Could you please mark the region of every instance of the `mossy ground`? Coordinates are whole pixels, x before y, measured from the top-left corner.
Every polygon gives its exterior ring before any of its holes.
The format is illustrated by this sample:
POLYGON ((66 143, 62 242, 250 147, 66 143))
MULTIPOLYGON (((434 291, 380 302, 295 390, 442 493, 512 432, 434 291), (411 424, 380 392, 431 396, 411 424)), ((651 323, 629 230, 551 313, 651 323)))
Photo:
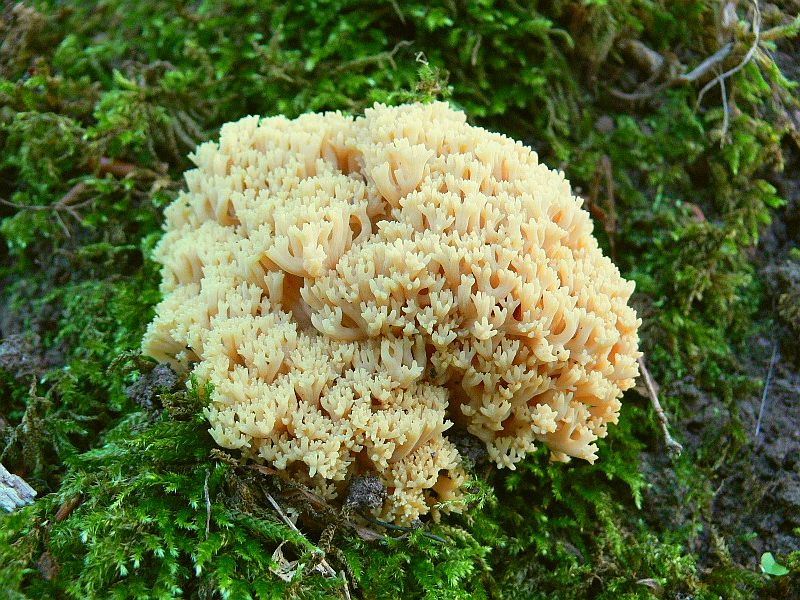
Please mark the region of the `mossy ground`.
POLYGON ((415 2, 307 1, 303 2, 115 0, 53 2, 5 3, 0 30, 0 411, 0 460, 38 489, 37 503, 0 520, 0 596, 15 598, 286 597, 351 598, 790 598, 800 586, 800 472, 797 407, 800 274, 797 164, 800 116, 795 83, 799 66, 797 2, 758 3, 701 1, 415 2), (148 256, 160 233, 160 212, 179 190, 188 152, 225 122, 249 114, 287 114, 334 109, 357 113, 374 101, 397 102, 445 97, 477 123, 532 144, 546 164, 563 169, 596 218, 598 236, 626 275, 636 280, 644 350, 685 453, 670 462, 645 396, 627 394, 620 424, 602 444, 598 464, 549 465, 540 451, 513 473, 476 468, 472 510, 413 532, 389 531, 313 501, 302 489, 219 454, 205 430, 196 394, 158 388, 145 408, 124 394, 126 387, 153 367, 133 356, 157 299, 158 272, 148 256), (754 431, 773 348, 779 352, 757 440, 754 431), (766 550, 790 571, 781 577, 762 574, 757 562, 766 550), (282 523, 268 497, 299 515, 299 534, 282 523), (697 67, 729 43, 730 51, 719 63, 695 77, 697 67), (699 98, 707 82, 742 66, 699 98), (337 576, 323 574, 322 559, 337 576))

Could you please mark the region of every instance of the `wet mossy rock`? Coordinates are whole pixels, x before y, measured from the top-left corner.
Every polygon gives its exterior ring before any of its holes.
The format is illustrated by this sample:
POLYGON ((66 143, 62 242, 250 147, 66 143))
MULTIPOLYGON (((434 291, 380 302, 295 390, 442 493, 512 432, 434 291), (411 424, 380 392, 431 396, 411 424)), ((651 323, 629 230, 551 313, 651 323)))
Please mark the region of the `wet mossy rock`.
POLYGON ((788 598, 800 588, 799 529, 786 508, 800 478, 797 462, 782 458, 779 504, 735 494, 768 488, 774 447, 791 447, 791 419, 770 419, 770 407, 787 407, 792 351, 775 331, 797 327, 797 239, 782 234, 779 249, 758 245, 770 223, 790 223, 800 187, 790 169, 799 141, 795 79, 800 71, 797 7, 793 2, 462 2, 180 2, 123 0, 48 2, 6 3, 0 23, 0 431, 0 462, 37 491, 34 503, 0 517, 0 597, 21 598, 398 598, 788 598), (392 105, 444 98, 476 124, 525 141, 549 167, 563 170, 591 214, 604 251, 637 286, 632 300, 642 318, 641 344, 686 453, 670 463, 646 399, 631 390, 595 464, 551 465, 540 451, 509 473, 491 469, 466 434, 455 440, 472 459, 465 489, 469 510, 432 523, 385 527, 366 512, 386 492, 368 478, 351 488, 352 502, 334 508, 292 480, 224 454, 214 444, 201 413, 208 392, 135 354, 160 295, 152 251, 161 236, 162 209, 177 197, 192 148, 216 135, 221 124, 251 114, 288 116, 334 109, 357 115, 377 101, 392 105), (762 427, 773 437, 761 448, 752 434, 763 395, 762 427), (770 551, 786 575, 761 572, 761 551, 770 551), (747 505, 772 506, 775 514, 737 516, 747 505), (775 342, 781 357, 763 394, 775 342), (758 465, 759 485, 748 480, 747 464, 758 465))

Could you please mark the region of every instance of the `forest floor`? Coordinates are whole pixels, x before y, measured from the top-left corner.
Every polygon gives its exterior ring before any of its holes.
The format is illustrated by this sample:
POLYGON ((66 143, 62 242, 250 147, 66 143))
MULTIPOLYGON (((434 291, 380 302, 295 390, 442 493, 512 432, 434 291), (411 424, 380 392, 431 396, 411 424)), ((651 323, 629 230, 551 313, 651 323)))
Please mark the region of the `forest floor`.
POLYGON ((32 505, 0 518, 0 598, 329 598, 718 600, 800 599, 800 93, 800 2, 690 0, 685 2, 361 2, 174 2, 170 0, 29 1, 3 4, 0 22, 0 463, 29 481, 39 495, 32 505), (632 300, 641 317, 640 344, 683 455, 670 457, 644 390, 626 392, 619 424, 601 441, 598 463, 550 464, 542 447, 512 471, 473 467, 468 511, 412 531, 391 529, 354 517, 339 505, 313 504, 304 490, 220 451, 207 432, 199 389, 139 356, 142 335, 160 298, 153 248, 162 234, 163 210, 183 188, 189 153, 202 141, 216 139, 221 125, 249 114, 295 116, 332 109, 358 115, 374 103, 427 102, 444 98, 479 125, 529 143, 544 164, 563 170, 594 219, 596 238, 637 290, 632 300), (287 525, 269 498, 297 517, 300 532, 287 525))
MULTIPOLYGON (((739 410, 734 416, 719 396, 704 391, 696 382, 696 375, 673 381, 663 394, 681 399, 681 418, 673 420, 672 426, 688 455, 713 456, 707 484, 712 491, 710 503, 704 507, 693 504, 696 500, 671 467, 671 462, 661 449, 649 449, 642 453, 642 465, 648 485, 644 494, 645 517, 654 528, 666 530, 685 527, 699 511, 706 526, 703 533, 695 539, 691 549, 701 558, 700 564, 707 567, 717 561, 720 540, 725 539, 731 561, 757 569, 760 557, 766 552, 786 554, 800 550, 800 449, 800 354, 795 331, 781 324, 776 311, 779 296, 800 282, 800 270, 785 263, 786 254, 800 238, 800 156, 796 149, 788 146, 786 171, 775 178, 775 184, 787 203, 761 237, 758 246, 753 249, 752 260, 767 288, 770 300, 764 305, 770 310, 759 317, 765 323, 779 323, 773 327, 765 327, 741 344, 734 359, 742 376, 755 383, 750 392, 737 399, 739 410), (731 440, 731 431, 738 428, 744 433, 739 441, 731 440)), ((800 69, 800 54, 795 50, 781 54, 782 68, 796 75, 800 69)), ((787 597, 800 597, 800 590, 792 589, 787 597)))

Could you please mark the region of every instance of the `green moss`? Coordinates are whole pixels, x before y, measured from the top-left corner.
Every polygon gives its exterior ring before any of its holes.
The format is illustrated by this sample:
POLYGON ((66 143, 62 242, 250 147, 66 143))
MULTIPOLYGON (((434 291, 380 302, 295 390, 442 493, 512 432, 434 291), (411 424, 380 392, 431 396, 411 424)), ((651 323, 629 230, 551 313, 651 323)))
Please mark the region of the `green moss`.
MULTIPOLYGON (((552 167, 563 169, 596 217, 598 237, 626 276, 635 279, 648 365, 663 384, 691 376, 699 386, 723 397, 730 427, 713 435, 742 445, 737 403, 746 387, 730 354, 752 329, 763 295, 750 254, 760 232, 783 202, 769 181, 783 166, 781 143, 793 131, 787 111, 795 109, 794 87, 765 53, 727 80, 728 123, 717 87, 695 107, 704 80, 664 86, 640 101, 624 95, 668 77, 637 66, 628 41, 640 42, 665 56, 665 74, 691 70, 719 48, 717 2, 413 2, 334 0, 277 3, 101 0, 90 2, 30 2, 5 12, 0 57, 0 227, 0 311, 13 316, 0 323, 3 333, 35 333, 44 366, 35 381, 0 371, 0 456, 6 466, 27 476, 41 493, 35 505, 0 520, 0 586, 13 597, 191 597, 342 597, 343 577, 325 579, 312 569, 318 546, 349 582, 353 598, 419 597, 646 598, 686 593, 698 598, 749 598, 759 587, 785 585, 734 565, 723 549, 701 560, 692 549, 701 532, 712 536, 701 507, 708 505, 716 448, 708 445, 673 467, 691 503, 683 526, 672 530, 647 522, 639 455, 659 443, 652 416, 635 394, 628 395, 619 426, 602 442, 598 464, 549 465, 541 451, 511 473, 476 473, 478 506, 431 529, 445 544, 418 533, 369 542, 340 526, 330 546, 307 515, 304 538, 284 527, 263 500, 264 485, 281 497, 280 483, 217 459, 199 418, 196 404, 181 394, 165 399, 171 411, 145 416, 122 393, 137 371, 109 369, 114 359, 136 349, 157 298, 158 275, 148 257, 159 234, 160 210, 176 194, 194 144, 214 136, 221 123, 244 116, 326 110, 361 111, 376 100, 392 103, 446 97, 475 123, 524 139, 552 167), (283 540, 283 554, 308 566, 286 584, 274 575, 273 553, 283 540), (75 503, 70 515, 54 520, 57 509, 75 503), (207 537, 206 476, 211 510, 207 537)), ((740 62, 753 36, 741 25, 725 69, 740 62)), ((796 319, 790 284, 779 306, 788 323, 796 319)), ((786 26, 772 38, 797 34, 797 26, 786 26)), ((764 28, 782 24, 774 14, 765 16, 764 28)), ((677 397, 665 399, 674 412, 683 401, 677 397)))

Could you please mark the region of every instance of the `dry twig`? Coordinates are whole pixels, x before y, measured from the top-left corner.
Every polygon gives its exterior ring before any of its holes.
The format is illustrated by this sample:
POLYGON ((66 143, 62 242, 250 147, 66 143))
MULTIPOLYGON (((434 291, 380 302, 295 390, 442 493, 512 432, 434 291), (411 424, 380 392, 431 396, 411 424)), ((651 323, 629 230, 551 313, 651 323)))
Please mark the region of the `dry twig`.
POLYGON ((58 523, 64 521, 75 509, 81 502, 83 498, 81 494, 76 494, 66 500, 61 504, 54 517, 55 522, 58 523))
MULTIPOLYGON (((406 533, 410 533, 416 530, 417 528, 398 525, 386 522, 364 514, 360 514, 362 518, 371 523, 387 529, 401 531, 406 533)), ((439 536, 423 531, 420 535, 438 542, 445 543, 448 541, 439 536)))
POLYGON ((683 449, 681 445, 670 434, 668 420, 664 411, 660 404, 653 379, 647 368, 643 357, 639 357, 638 361, 641 372, 645 380, 645 384, 650 398, 651 403, 658 419, 669 454, 674 458, 680 455, 683 449))
POLYGON ((758 0, 753 0, 754 14, 752 25, 753 29, 754 38, 753 42, 745 55, 737 65, 725 72, 719 74, 705 85, 698 94, 695 109, 699 106, 706 92, 713 88, 718 82, 720 89, 724 109, 723 124, 721 135, 721 144, 724 144, 730 119, 725 81, 727 79, 741 70, 750 62, 755 54, 760 41, 761 12, 758 0))
POLYGON ((211 511, 211 506, 209 490, 208 483, 210 473, 207 469, 205 473, 204 490, 204 495, 206 507, 206 516, 205 539, 207 540, 209 536, 210 531, 211 511))
MULTIPOLYGON (((94 198, 88 198, 78 202, 79 198, 89 189, 85 182, 78 182, 69 189, 59 200, 52 204, 42 205, 28 205, 16 203, 0 198, 0 203, 20 210, 43 211, 52 211, 56 218, 66 237, 72 237, 60 213, 65 213, 72 217, 77 223, 81 223, 82 219, 78 210, 90 204, 94 198)), ((136 169, 136 165, 115 159, 101 157, 97 163, 91 161, 92 170, 96 167, 98 175, 111 174, 120 178, 128 176, 136 169)))
POLYGON ((617 226, 617 218, 614 189, 613 171, 608 155, 603 155, 597 164, 593 176, 587 207, 591 214, 601 222, 608 237, 612 261, 616 259, 615 237, 617 226), (598 201, 601 183, 605 178, 606 196, 606 208, 601 207, 598 201))
POLYGON ((481 46, 482 40, 482 35, 478 33, 476 42, 473 47, 471 53, 470 65, 474 66, 477 64, 478 56, 478 52, 481 46))
MULTIPOLYGON (((635 50, 634 56, 647 61, 650 77, 631 92, 624 92, 615 88, 609 90, 611 95, 629 103, 634 103, 649 100, 669 87, 696 82, 703 78, 716 68, 719 72, 720 66, 730 55, 737 45, 732 41, 728 42, 686 74, 676 74, 674 70, 665 68, 669 62, 657 60, 661 55, 639 42, 628 41, 628 47, 635 50)), ((713 77, 699 92, 695 108, 699 106, 705 94, 716 85, 720 85, 724 112, 721 141, 724 143, 730 121, 728 100, 725 80, 741 70, 750 62, 757 53, 760 42, 783 36, 800 29, 800 16, 789 24, 761 33, 761 13, 758 0, 751 0, 755 11, 751 27, 755 38, 742 59, 736 66, 713 77)), ((681 68, 680 62, 673 66, 681 68)))
POLYGON ((725 60, 733 49, 734 45, 732 42, 728 42, 716 52, 702 62, 690 72, 679 76, 677 80, 682 83, 691 83, 703 77, 715 66, 725 60))
POLYGON ((91 198, 78 202, 78 198, 88 189, 84 182, 79 182, 73 186, 70 190, 55 203, 47 205, 26 205, 13 202, 0 198, 0 203, 20 210, 43 211, 52 211, 64 233, 68 237, 72 237, 64 221, 61 216, 62 211, 71 216, 79 223, 82 219, 77 211, 91 202, 91 198))
POLYGON ((759 444, 758 440, 760 433, 762 418, 766 409, 769 388, 779 354, 778 350, 779 346, 776 340, 773 345, 773 350, 763 391, 757 421, 755 433, 756 443, 759 444))
POLYGON ((394 57, 402 47, 412 46, 413 42, 408 40, 400 40, 390 51, 386 51, 370 56, 354 59, 340 64, 331 70, 331 74, 335 75, 354 68, 374 63, 380 63, 385 60, 388 61, 392 68, 396 68, 394 61, 394 57))
POLYGON ((344 570, 340 570, 340 575, 344 583, 344 590, 345 600, 351 600, 351 596, 350 594, 348 582, 346 574, 344 570))

